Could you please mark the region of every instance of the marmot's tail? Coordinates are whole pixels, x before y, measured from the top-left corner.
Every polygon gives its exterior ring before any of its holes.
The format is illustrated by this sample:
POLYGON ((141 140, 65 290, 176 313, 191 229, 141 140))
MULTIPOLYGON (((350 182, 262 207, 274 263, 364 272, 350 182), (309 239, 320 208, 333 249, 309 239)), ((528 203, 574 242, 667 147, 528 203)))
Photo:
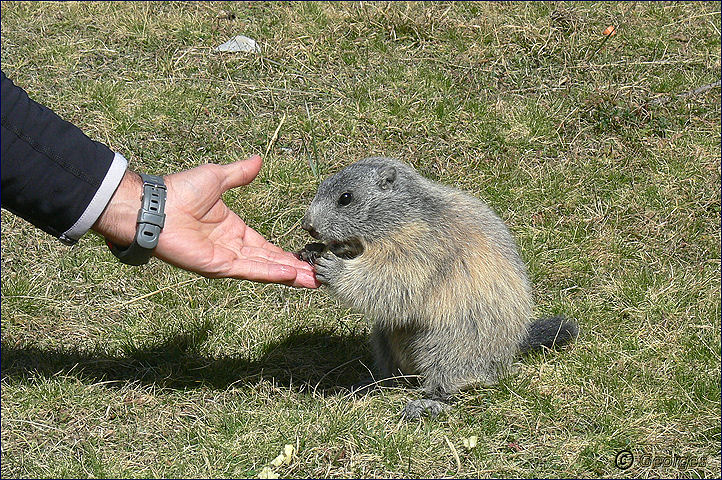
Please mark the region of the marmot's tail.
POLYGON ((540 350, 544 347, 552 349, 566 344, 573 340, 578 336, 579 328, 575 322, 567 320, 562 317, 553 317, 551 318, 544 318, 535 320, 529 327, 526 339, 522 342, 521 349, 521 353, 524 354, 540 350))

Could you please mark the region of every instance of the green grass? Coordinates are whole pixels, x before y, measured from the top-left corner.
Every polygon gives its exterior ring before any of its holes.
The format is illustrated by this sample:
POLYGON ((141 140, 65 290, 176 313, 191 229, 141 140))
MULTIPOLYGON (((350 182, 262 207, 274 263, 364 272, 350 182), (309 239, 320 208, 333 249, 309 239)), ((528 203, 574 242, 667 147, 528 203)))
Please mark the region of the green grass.
POLYGON ((136 269, 120 265, 96 236, 88 235, 71 248, 2 211, 2 477, 255 477, 289 443, 299 450, 290 465, 272 469, 283 477, 717 477, 720 466, 720 89, 689 97, 679 95, 720 79, 720 3, 304 3, 29 3, 2 2, 2 69, 32 96, 130 159, 131 168, 161 175, 207 162, 223 163, 264 152, 283 115, 287 115, 257 180, 249 187, 228 193, 225 200, 253 227, 287 250, 297 249, 308 241, 298 222, 314 194, 320 178, 368 155, 395 156, 410 162, 428 177, 460 187, 487 201, 514 231, 533 278, 538 314, 561 313, 579 320, 582 337, 565 351, 520 359, 517 372, 499 385, 466 393, 447 416, 415 423, 399 422, 399 413, 413 392, 392 389, 361 399, 350 399, 342 387, 363 379, 372 363, 365 319, 339 305, 327 292, 202 278, 157 262, 136 269), (212 49, 238 33, 260 41, 263 55, 219 54, 212 49), (704 459, 693 465, 642 464, 643 455, 704 459), (633 451, 639 461, 625 472, 613 465, 618 450, 633 451), (612 23, 620 28, 606 43, 601 32, 612 23), (476 449, 464 449, 463 438, 479 436, 476 449), (215 18, 223 8, 234 13, 234 19, 215 18))

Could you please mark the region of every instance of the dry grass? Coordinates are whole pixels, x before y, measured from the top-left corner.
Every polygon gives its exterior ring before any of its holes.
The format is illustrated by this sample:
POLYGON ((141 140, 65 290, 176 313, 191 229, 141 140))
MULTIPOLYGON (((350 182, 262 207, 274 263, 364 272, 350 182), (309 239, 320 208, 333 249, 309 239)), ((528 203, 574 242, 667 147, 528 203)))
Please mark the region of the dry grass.
POLYGON ((368 327, 359 315, 342 308, 324 292, 224 280, 205 280, 158 263, 136 269, 119 265, 98 238, 89 235, 72 249, 2 211, 2 477, 255 477, 289 443, 299 450, 290 464, 273 470, 286 477, 716 477, 720 467, 720 89, 686 97, 680 94, 720 80, 720 20, 718 3, 198 3, 26 3, 2 2, 2 69, 33 96, 130 159, 132 168, 160 175, 206 162, 227 162, 269 149, 263 172, 249 188, 229 193, 226 200, 247 222, 286 249, 296 249, 307 241, 297 226, 320 178, 370 153, 401 157, 432 178, 463 188, 489 202, 515 232, 532 274, 539 314, 562 313, 580 320, 583 336, 565 352, 521 359, 517 373, 498 386, 469 392, 443 419, 406 424, 397 417, 411 392, 391 389, 364 399, 351 399, 343 387, 366 375, 372 359, 365 342, 368 327), (260 41, 263 55, 217 54, 212 48, 239 33, 260 41), (625 472, 614 467, 615 455, 624 448, 633 451, 637 463, 625 472), (610 24, 618 25, 618 34, 606 40, 601 33, 610 24), (477 448, 464 449, 463 438, 479 436, 477 448), (217 18, 222 9, 235 17, 217 18))

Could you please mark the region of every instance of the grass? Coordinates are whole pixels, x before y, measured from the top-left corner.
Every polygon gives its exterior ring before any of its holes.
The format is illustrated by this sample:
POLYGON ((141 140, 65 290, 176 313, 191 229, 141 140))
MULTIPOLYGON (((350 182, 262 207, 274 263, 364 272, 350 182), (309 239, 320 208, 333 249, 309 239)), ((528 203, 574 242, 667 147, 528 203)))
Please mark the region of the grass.
POLYGON ((126 156, 134 169, 162 175, 207 162, 224 163, 264 151, 285 115, 258 179, 250 187, 228 193, 225 201, 252 226, 285 249, 297 249, 308 240, 297 225, 321 178, 366 155, 388 155, 409 161, 428 177, 460 187, 486 200, 510 226, 530 267, 539 314, 561 313, 580 320, 581 338, 565 351, 520 359, 517 372, 495 387, 472 390, 442 419, 400 423, 399 413, 412 392, 392 389, 361 399, 350 399, 342 388, 364 377, 371 362, 366 321, 337 303, 327 292, 204 278, 156 262, 135 269, 118 264, 98 237, 88 235, 71 248, 2 211, 2 477, 255 477, 290 443, 298 450, 290 464, 271 468, 282 477, 717 477, 720 466, 720 89, 688 97, 681 94, 720 80, 720 3, 305 3, 104 3, 2 3, 2 69, 32 96, 126 156), (238 33, 260 41, 263 55, 219 54, 212 49, 238 33), (616 453, 631 449, 637 462, 624 472, 615 466, 616 453), (478 447, 466 450, 462 441, 476 434, 478 447), (605 40, 602 30, 617 24, 618 34, 605 40))

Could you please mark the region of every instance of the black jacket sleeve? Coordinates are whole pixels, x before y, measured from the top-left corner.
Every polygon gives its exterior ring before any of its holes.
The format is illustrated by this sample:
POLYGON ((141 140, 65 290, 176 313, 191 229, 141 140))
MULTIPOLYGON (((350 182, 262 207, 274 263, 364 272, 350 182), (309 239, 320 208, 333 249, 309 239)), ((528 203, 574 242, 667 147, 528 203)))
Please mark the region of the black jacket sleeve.
POLYGON ((116 162, 118 155, 101 143, 92 141, 77 127, 62 119, 52 111, 30 99, 24 90, 17 86, 1 72, 1 177, 1 203, 2 207, 24 218, 36 226, 68 243, 73 243, 90 228, 107 204, 119 182, 127 164, 123 158, 120 163, 116 162), (108 179, 108 173, 114 166, 115 173, 108 179))

